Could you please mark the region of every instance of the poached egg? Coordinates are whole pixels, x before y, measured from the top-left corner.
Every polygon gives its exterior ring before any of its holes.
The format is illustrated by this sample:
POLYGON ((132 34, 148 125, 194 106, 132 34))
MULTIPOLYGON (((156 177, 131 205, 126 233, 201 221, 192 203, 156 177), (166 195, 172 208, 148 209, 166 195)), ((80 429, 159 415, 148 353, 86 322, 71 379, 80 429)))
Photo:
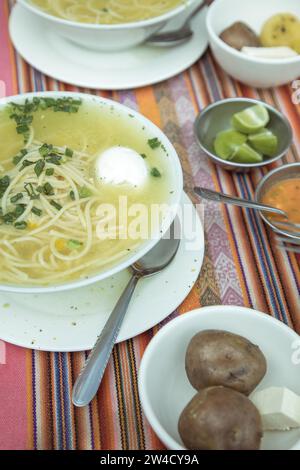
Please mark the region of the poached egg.
POLYGON ((96 175, 99 180, 106 183, 118 185, 126 183, 136 187, 141 186, 144 184, 148 176, 148 171, 147 166, 142 156, 133 149, 121 146, 115 146, 106 150, 97 157, 96 164, 96 175))

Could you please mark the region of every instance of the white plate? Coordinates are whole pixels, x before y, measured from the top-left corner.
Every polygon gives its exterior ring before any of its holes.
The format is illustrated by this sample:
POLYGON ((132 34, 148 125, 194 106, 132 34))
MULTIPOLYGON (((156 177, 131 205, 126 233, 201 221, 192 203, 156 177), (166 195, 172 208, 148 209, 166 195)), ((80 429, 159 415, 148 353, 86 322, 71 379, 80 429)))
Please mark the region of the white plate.
MULTIPOLYGON (((102 329, 108 317, 129 279, 131 274, 126 270, 114 276, 87 287, 75 289, 70 291, 47 294, 30 294, 0 293, 0 339, 23 347, 48 351, 75 351, 91 349, 102 329)), ((182 220, 182 239, 178 253, 173 263, 160 273, 152 277, 140 281, 137 287, 118 338, 118 342, 131 338, 151 328, 163 320, 177 308, 187 296, 197 279, 202 266, 204 254, 204 235, 201 221, 194 207, 188 197, 184 194, 181 205, 187 204, 190 209, 182 220)))
MULTIPOLYGON (((196 393, 187 378, 185 370, 185 355, 188 344, 192 337, 199 331, 209 329, 219 329, 242 335, 260 347, 267 360, 267 373, 256 390, 260 390, 273 386, 285 386, 300 395, 300 364, 299 359, 300 339, 297 333, 278 320, 260 312, 239 306, 212 306, 199 309, 176 318, 163 327, 154 337, 148 345, 142 360, 139 372, 139 394, 144 411, 149 422, 160 439, 169 449, 176 450, 184 449, 177 427, 180 414, 186 405, 196 393)), ((274 450, 295 449, 300 449, 300 428, 286 432, 266 432, 263 438, 261 448, 274 450)))
MULTIPOLYGON (((11 14, 9 28, 12 41, 16 49, 28 63, 45 74, 64 82, 83 87, 107 90, 129 89, 153 84, 171 77, 181 72, 189 67, 201 57, 207 47, 208 43, 205 21, 207 9, 199 13, 193 21, 194 35, 192 39, 181 45, 174 47, 152 47, 144 45, 121 52, 109 53, 93 51, 80 47, 55 34, 50 30, 45 30, 37 17, 26 10, 20 5, 16 5, 11 14)), ((169 22, 167 29, 179 28, 191 8, 180 18, 169 22)), ((202 0, 198 0, 194 3, 201 3, 202 0)))

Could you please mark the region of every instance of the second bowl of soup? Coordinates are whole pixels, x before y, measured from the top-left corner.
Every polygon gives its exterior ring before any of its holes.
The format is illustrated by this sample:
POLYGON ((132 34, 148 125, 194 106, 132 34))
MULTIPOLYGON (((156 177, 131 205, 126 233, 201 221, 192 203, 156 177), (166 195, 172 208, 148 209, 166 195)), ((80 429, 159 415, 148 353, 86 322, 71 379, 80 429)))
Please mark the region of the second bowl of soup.
POLYGON ((126 268, 152 248, 172 222, 182 193, 182 170, 175 150, 166 137, 156 126, 139 114, 115 102, 94 96, 73 93, 47 92, 0 99, 0 289, 9 291, 38 292, 69 289, 92 283, 126 268))
POLYGON ((164 27, 169 20, 183 12, 194 0, 166 0, 162 2, 155 0, 141 0, 137 2, 131 2, 124 0, 18 0, 20 4, 37 16, 45 23, 45 28, 51 28, 53 32, 61 35, 79 45, 91 49, 107 51, 123 50, 137 45, 145 41, 148 37, 164 27))

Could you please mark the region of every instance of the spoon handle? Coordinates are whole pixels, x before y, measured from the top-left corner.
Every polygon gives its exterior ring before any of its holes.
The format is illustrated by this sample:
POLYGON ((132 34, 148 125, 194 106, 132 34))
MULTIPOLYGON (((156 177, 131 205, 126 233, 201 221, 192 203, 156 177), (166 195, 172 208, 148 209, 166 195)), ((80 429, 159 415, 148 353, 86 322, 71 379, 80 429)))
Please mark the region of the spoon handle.
POLYGON ((204 7, 208 7, 214 1, 212 0, 203 0, 203 1, 198 7, 194 9, 186 19, 182 27, 186 26, 197 13, 199 13, 204 7))
POLYGON ((283 211, 279 209, 266 205, 245 199, 227 195, 223 193, 210 190, 205 188, 199 187, 195 187, 194 191, 204 199, 205 199, 232 205, 266 211, 266 212, 270 212, 284 216, 288 215, 283 211))
POLYGON ((75 406, 82 407, 89 404, 96 394, 100 384, 123 321, 125 315, 129 304, 140 276, 134 274, 130 280, 108 319, 93 349, 90 353, 84 367, 83 368, 73 387, 72 401, 75 406))

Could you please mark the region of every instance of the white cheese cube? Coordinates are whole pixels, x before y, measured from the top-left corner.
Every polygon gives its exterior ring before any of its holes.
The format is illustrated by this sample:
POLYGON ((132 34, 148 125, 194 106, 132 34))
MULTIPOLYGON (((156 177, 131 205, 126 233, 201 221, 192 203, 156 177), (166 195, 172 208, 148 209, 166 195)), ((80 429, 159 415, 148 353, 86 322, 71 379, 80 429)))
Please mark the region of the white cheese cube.
POLYGON ((295 51, 289 47, 248 47, 244 46, 241 51, 249 56, 254 57, 268 59, 281 59, 294 57, 298 55, 296 51, 295 51))
POLYGON ((284 431, 300 427, 300 397, 293 392, 286 388, 280 387, 271 387, 255 393, 251 396, 251 400, 258 409, 262 417, 263 427, 264 431, 279 430, 284 431))

